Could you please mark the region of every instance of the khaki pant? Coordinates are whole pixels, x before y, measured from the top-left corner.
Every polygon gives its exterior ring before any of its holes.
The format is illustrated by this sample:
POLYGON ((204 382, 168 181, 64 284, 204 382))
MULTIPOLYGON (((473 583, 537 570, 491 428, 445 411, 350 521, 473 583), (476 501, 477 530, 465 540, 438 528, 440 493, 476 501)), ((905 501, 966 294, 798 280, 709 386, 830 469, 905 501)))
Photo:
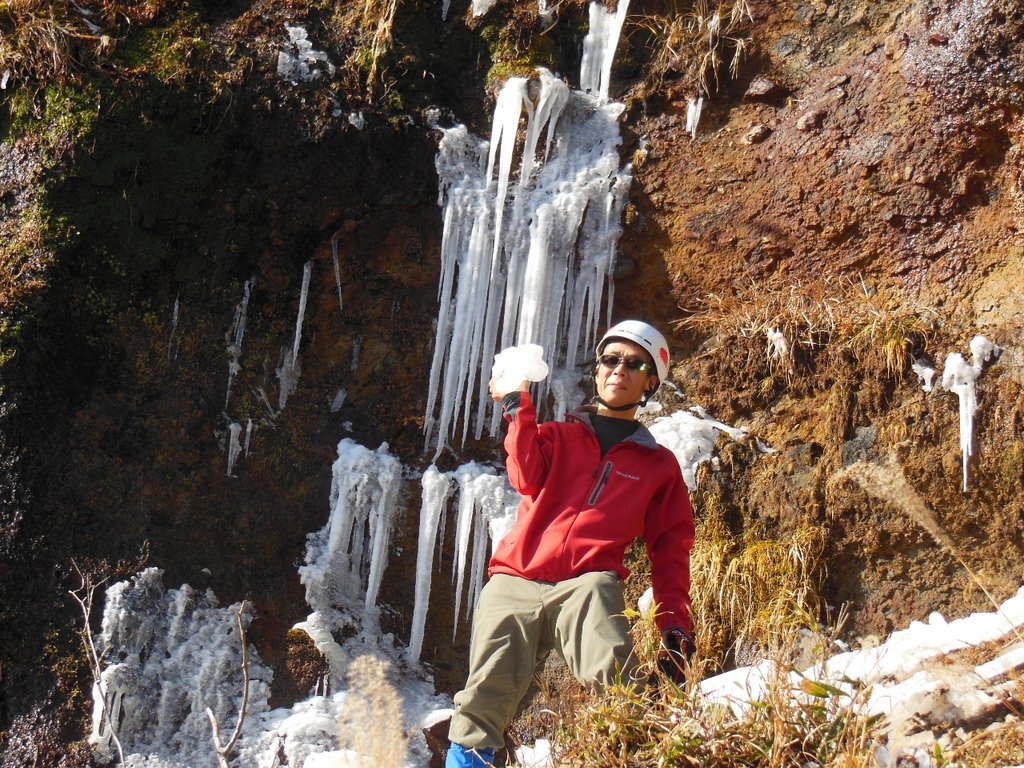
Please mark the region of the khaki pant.
POLYGON ((624 681, 633 667, 632 646, 624 613, 623 585, 617 573, 596 571, 562 582, 538 582, 496 573, 482 589, 475 615, 470 650, 470 671, 465 687, 454 697, 455 713, 451 721, 450 740, 469 748, 503 747, 505 729, 528 690, 535 672, 552 649, 558 651, 577 680, 586 687, 602 687, 616 681, 620 672, 624 681))

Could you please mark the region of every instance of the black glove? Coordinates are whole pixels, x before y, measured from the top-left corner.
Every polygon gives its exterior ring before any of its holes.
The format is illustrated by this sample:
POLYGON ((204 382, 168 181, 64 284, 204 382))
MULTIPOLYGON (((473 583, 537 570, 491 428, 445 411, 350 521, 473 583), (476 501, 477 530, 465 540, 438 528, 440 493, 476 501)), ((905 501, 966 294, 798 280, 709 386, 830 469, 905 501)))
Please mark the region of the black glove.
POLYGON ((670 627, 662 632, 662 643, 663 651, 658 661, 660 671, 678 686, 682 686, 685 681, 685 675, 689 660, 696 651, 696 647, 692 638, 686 631, 678 627, 670 627))

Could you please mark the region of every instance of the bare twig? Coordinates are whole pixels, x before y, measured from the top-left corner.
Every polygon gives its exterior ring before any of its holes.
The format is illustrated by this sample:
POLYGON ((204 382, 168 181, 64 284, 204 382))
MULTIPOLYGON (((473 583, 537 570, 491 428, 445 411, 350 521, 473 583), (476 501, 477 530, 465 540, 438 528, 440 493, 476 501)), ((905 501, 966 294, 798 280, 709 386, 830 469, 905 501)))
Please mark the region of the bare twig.
POLYGON ((219 727, 215 715, 208 706, 205 710, 211 724, 213 741, 221 768, 229 768, 228 760, 241 734, 247 710, 249 687, 249 677, 247 643, 243 617, 246 602, 243 602, 235 613, 241 644, 243 682, 242 701, 234 730, 227 744, 222 746, 219 727))
POLYGON ((81 581, 81 586, 76 590, 69 590, 69 593, 78 604, 82 612, 84 621, 81 633, 83 644, 86 650, 87 658, 94 681, 95 694, 98 696, 103 715, 109 725, 111 738, 118 752, 119 764, 123 765, 125 761, 122 746, 117 735, 117 728, 108 706, 105 686, 102 679, 102 673, 99 655, 95 647, 90 629, 90 621, 95 591, 106 579, 94 583, 91 575, 85 574, 73 559, 72 564, 81 581))

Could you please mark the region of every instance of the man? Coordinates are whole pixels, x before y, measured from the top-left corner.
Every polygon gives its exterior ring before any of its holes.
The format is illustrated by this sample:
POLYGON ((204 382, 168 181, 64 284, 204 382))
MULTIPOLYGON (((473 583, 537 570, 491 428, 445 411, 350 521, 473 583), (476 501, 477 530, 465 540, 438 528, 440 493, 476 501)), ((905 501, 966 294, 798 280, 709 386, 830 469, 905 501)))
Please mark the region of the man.
POLYGON ((631 319, 612 326, 597 345, 595 405, 568 413, 565 422, 538 423, 526 381, 512 392, 497 391, 492 379, 491 394, 500 403, 509 426, 505 442, 509 482, 523 497, 513 529, 504 537, 489 562, 489 576, 475 612, 467 684, 456 696, 446 768, 488 766, 504 742, 504 731, 529 688, 535 671, 552 649, 559 652, 578 681, 588 687, 603 687, 619 679, 626 683, 635 664, 624 611, 623 581, 630 574, 623 564, 625 550, 637 537, 644 536, 650 558, 654 599, 661 607, 656 619, 676 671, 693 650, 689 592, 689 560, 695 527, 688 493, 675 454, 659 445, 635 416, 668 375, 669 351, 663 335, 647 323, 631 319))

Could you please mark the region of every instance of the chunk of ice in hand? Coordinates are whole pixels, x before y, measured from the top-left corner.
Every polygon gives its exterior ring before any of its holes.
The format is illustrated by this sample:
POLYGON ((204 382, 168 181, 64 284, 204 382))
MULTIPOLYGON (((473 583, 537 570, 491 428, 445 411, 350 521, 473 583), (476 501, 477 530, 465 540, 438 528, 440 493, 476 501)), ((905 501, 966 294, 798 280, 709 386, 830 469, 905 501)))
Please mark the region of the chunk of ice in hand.
POLYGON ((547 377, 549 370, 547 363, 543 360, 543 348, 535 344, 524 344, 504 349, 495 356, 491 377, 496 390, 502 393, 506 393, 517 389, 523 381, 540 381, 547 377))

